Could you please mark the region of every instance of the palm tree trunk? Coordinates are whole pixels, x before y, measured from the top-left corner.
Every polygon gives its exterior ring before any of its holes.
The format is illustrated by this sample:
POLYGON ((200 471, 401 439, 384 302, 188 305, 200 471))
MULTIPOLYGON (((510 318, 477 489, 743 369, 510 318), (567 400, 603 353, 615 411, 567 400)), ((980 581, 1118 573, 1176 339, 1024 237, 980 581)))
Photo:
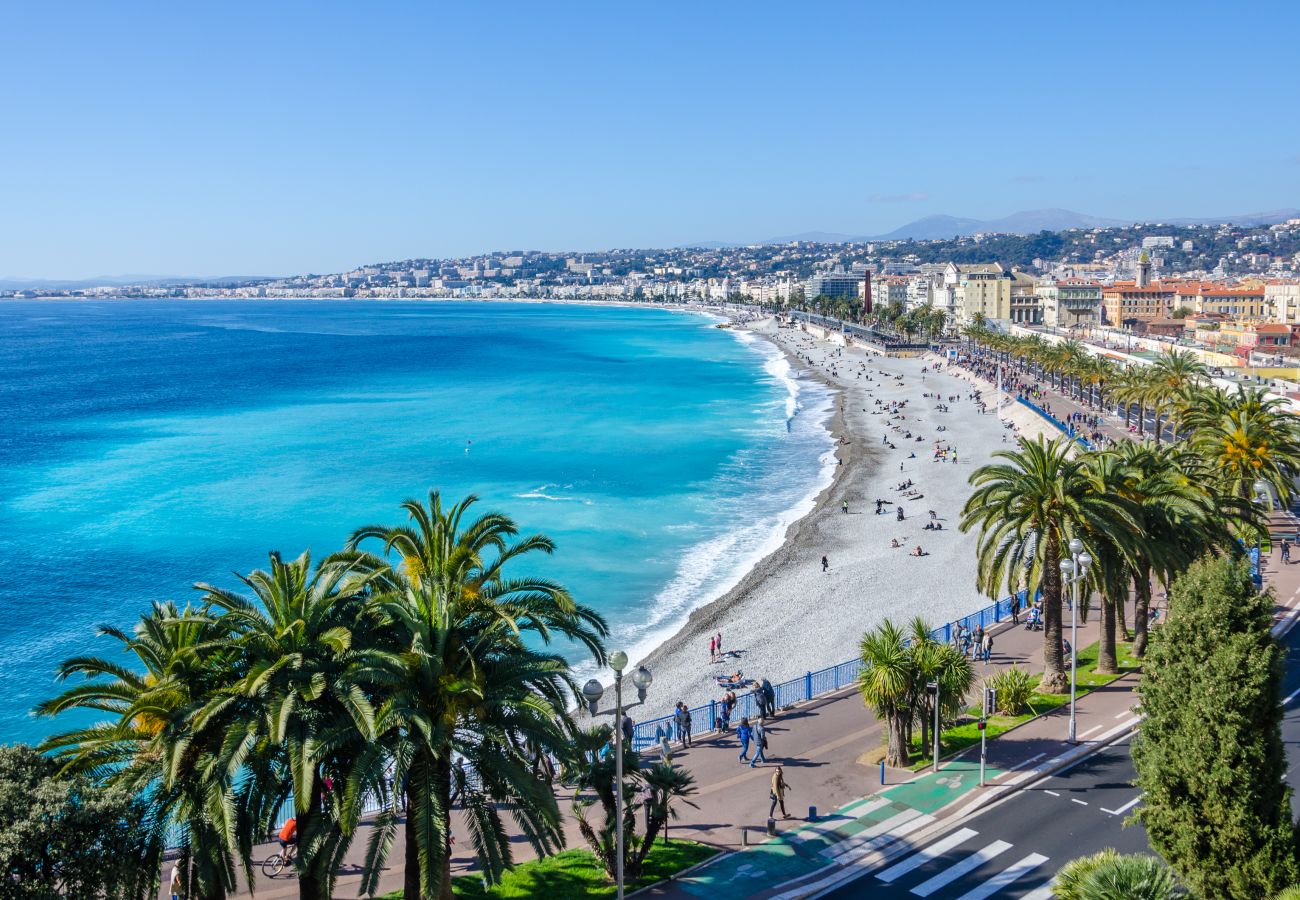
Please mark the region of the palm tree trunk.
MULTIPOLYGON (((319 849, 311 859, 301 860, 305 863, 299 872, 299 900, 329 900, 329 873, 321 871, 322 867, 329 868, 330 854, 325 849, 319 849)), ((323 814, 321 798, 321 785, 313 778, 310 785, 311 797, 307 812, 299 817, 299 848, 315 846, 319 848, 324 844, 324 830, 330 826, 323 814)))
POLYGON ((887 765, 900 768, 904 768, 910 765, 910 749, 908 745, 910 738, 906 733, 904 726, 904 720, 910 718, 910 710, 906 712, 895 711, 887 717, 888 743, 886 758, 887 765))
POLYGON ((1059 538, 1054 529, 1047 534, 1041 583, 1044 629, 1044 660, 1045 668, 1039 689, 1047 693, 1064 693, 1069 685, 1064 669, 1064 655, 1062 643, 1062 586, 1059 568, 1060 558, 1059 538))
POLYGON ((1108 592, 1103 592, 1101 596, 1102 609, 1101 630, 1097 667, 1096 672, 1107 674, 1113 674, 1118 672, 1118 663, 1116 649, 1116 602, 1110 597, 1108 592))
POLYGON ((408 788, 404 793, 405 799, 406 815, 404 825, 404 863, 403 900, 421 900, 420 893, 420 869, 418 851, 418 840, 413 819, 410 813, 414 806, 408 788))
POLYGON ((1148 633, 1148 615, 1151 596, 1150 577, 1150 568, 1144 566, 1139 568, 1134 577, 1135 599, 1133 655, 1137 657, 1143 656, 1147 645, 1148 633))
POLYGON ((439 838, 443 843, 443 854, 442 870, 438 893, 439 900, 453 900, 451 865, 451 827, 450 822, 451 792, 451 772, 449 759, 439 758, 434 760, 433 775, 436 789, 441 801, 441 834, 439 838))

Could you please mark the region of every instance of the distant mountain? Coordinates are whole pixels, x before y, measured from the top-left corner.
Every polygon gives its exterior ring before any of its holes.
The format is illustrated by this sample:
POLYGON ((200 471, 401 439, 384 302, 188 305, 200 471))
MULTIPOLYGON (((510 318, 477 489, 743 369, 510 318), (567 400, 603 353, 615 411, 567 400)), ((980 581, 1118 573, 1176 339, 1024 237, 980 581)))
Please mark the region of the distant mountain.
POLYGON ((1140 221, 1173 225, 1216 224, 1233 224, 1252 227, 1279 223, 1300 216, 1300 210, 1292 208, 1230 216, 1135 220, 1104 218, 1059 208, 1047 208, 1017 212, 998 219, 984 220, 939 214, 927 216, 904 225, 888 233, 874 236, 857 236, 839 233, 813 231, 772 239, 763 243, 783 243, 801 241, 832 243, 861 242, 879 240, 939 240, 970 236, 979 233, 1033 234, 1042 231, 1060 231, 1078 228, 1123 227, 1140 221))

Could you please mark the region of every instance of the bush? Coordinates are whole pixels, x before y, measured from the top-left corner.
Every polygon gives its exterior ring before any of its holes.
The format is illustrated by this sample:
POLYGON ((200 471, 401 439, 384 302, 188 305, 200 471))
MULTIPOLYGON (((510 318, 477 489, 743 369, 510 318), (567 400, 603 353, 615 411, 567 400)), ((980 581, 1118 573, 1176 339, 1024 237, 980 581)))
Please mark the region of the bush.
POLYGON ((1033 694, 1035 685, 1032 676, 1017 665, 996 674, 990 681, 990 685, 996 692, 996 701, 997 711, 1012 716, 1020 715, 1028 705, 1033 694))

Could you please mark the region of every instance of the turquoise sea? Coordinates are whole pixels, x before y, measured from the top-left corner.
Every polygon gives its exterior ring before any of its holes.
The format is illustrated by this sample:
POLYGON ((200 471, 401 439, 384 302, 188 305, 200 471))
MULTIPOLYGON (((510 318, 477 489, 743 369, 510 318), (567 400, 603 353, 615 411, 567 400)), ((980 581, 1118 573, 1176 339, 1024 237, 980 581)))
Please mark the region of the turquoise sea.
POLYGON ((819 384, 798 380, 768 342, 717 328, 707 316, 654 309, 498 303, 291 301, 20 302, 0 303, 0 742, 36 740, 63 724, 31 718, 30 707, 56 690, 53 668, 69 655, 115 649, 92 631, 99 621, 129 627, 151 598, 189 599, 195 580, 235 586, 231 573, 262 566, 269 550, 323 557, 361 523, 399 521, 398 502, 437 487, 454 499, 470 492, 559 543, 557 555, 531 564, 607 615, 618 646, 644 652, 673 631, 689 610, 719 594, 774 545, 826 479, 831 440, 823 425, 831 398, 819 384))

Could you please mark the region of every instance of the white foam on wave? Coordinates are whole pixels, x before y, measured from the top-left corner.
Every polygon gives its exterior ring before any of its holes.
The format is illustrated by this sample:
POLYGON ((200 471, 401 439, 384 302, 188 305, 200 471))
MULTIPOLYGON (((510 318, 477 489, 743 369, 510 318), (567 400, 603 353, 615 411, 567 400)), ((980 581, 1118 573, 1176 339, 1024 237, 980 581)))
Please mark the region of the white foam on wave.
POLYGON ((785 410, 787 431, 808 428, 807 437, 823 446, 818 454, 819 470, 807 489, 794 503, 693 545, 683 554, 674 576, 646 607, 650 617, 626 652, 632 661, 639 661, 680 630, 690 613, 728 593, 763 559, 781 547, 790 526, 812 510, 819 495, 832 483, 837 463, 834 454, 833 436, 828 428, 834 394, 822 384, 797 376, 780 348, 745 331, 730 331, 746 346, 767 357, 762 366, 768 377, 786 388, 785 410))
MULTIPOLYGON (((581 502, 590 506, 591 501, 578 497, 572 497, 555 495, 546 493, 548 489, 559 487, 558 485, 552 484, 545 484, 527 492, 519 493, 512 495, 516 498, 523 499, 538 499, 561 502, 581 502)), ((571 485, 566 485, 563 487, 571 487, 571 485)))

